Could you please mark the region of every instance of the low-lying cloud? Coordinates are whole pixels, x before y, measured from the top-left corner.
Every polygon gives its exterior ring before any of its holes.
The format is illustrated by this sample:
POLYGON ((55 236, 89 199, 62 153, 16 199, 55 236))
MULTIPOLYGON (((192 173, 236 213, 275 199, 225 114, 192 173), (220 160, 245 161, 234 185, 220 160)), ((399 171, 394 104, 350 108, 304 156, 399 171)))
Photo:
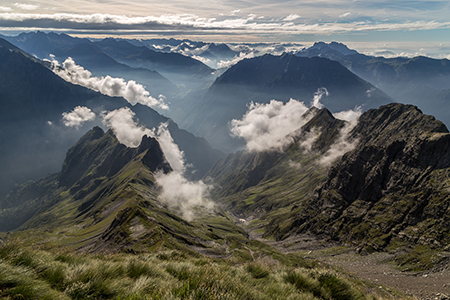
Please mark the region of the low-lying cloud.
POLYGON ((165 202, 168 206, 181 212, 181 213, 186 220, 192 220, 195 214, 194 212, 196 207, 204 207, 210 210, 214 205, 208 198, 208 193, 210 186, 201 181, 190 181, 185 177, 186 167, 184 152, 180 150, 178 146, 174 141, 169 131, 167 123, 163 123, 156 129, 149 129, 135 121, 135 113, 129 108, 125 107, 104 114, 103 119, 104 124, 113 130, 120 143, 130 147, 138 147, 144 135, 157 139, 168 163, 170 164, 173 170, 166 174, 162 171, 154 173, 157 184, 161 187, 160 199, 165 202))
POLYGON ((120 143, 124 144, 125 146, 133 148, 138 147, 144 135, 151 137, 155 136, 154 130, 147 129, 145 126, 139 124, 134 120, 135 114, 130 108, 126 107, 103 114, 103 124, 108 127, 112 129, 120 143))
POLYGON ((73 127, 77 128, 84 124, 85 122, 92 121, 96 118, 96 114, 90 109, 86 107, 82 106, 77 106, 71 111, 62 113, 62 119, 65 126, 69 127, 73 127))
MULTIPOLYGON (((310 109, 302 102, 292 99, 287 104, 280 101, 272 100, 267 104, 251 103, 247 112, 241 120, 232 120, 231 125, 231 134, 238 137, 244 138, 247 144, 247 150, 252 151, 282 151, 289 145, 295 141, 294 137, 301 136, 298 130, 310 120, 314 116, 311 114, 304 114, 310 109)), ((359 117, 362 113, 361 107, 357 107, 352 110, 343 111, 333 114, 334 118, 347 121, 340 131, 336 140, 324 154, 319 158, 318 162, 324 166, 328 166, 349 151, 353 150, 359 141, 354 139, 349 139, 349 133, 356 125, 359 117)), ((298 142, 299 146, 307 153, 312 153, 314 144, 320 134, 321 128, 313 128, 308 132, 302 132, 301 138, 298 142)), ((321 100, 323 96, 328 96, 328 90, 323 87, 318 89, 313 98, 311 105, 319 109, 323 107, 321 100)))
POLYGON ((340 131, 337 139, 330 147, 324 155, 320 158, 319 163, 325 166, 329 166, 330 165, 346 153, 353 150, 357 145, 359 141, 358 139, 350 139, 349 134, 353 128, 357 125, 358 119, 362 112, 361 107, 358 107, 353 110, 349 110, 333 114, 336 119, 340 119, 346 121, 346 123, 340 131))
POLYGON ((269 104, 251 103, 247 112, 241 120, 231 120, 231 131, 234 136, 240 137, 245 139, 247 143, 247 149, 250 151, 255 151, 276 150, 281 151, 287 145, 293 142, 293 137, 288 135, 302 126, 308 121, 302 117, 309 108, 304 103, 293 99, 285 103, 275 100, 271 100, 269 104))
POLYGON ((63 79, 74 84, 83 86, 106 95, 114 97, 124 97, 130 104, 135 105, 138 103, 151 107, 159 107, 162 109, 167 109, 169 108, 165 101, 165 97, 161 94, 158 99, 151 96, 149 92, 141 85, 132 80, 127 82, 122 78, 114 78, 110 76, 100 77, 94 77, 90 71, 85 69, 81 66, 77 65, 73 59, 69 57, 60 66, 57 61, 53 60, 53 71, 63 79))
POLYGON ((241 52, 232 59, 230 60, 222 60, 217 63, 217 66, 219 69, 224 68, 228 68, 232 66, 245 59, 247 59, 254 58, 255 56, 254 52, 251 52, 247 53, 241 52))
MULTIPOLYGON (((293 99, 286 103, 272 99, 268 104, 252 103, 250 104, 247 112, 241 120, 231 120, 231 132, 233 136, 244 138, 247 144, 248 151, 258 151, 275 150, 280 151, 286 146, 292 143, 294 139, 291 133, 299 129, 309 121, 310 115, 308 119, 304 115, 309 109, 303 102, 293 99)), ((323 96, 329 94, 325 87, 320 87, 314 95, 312 106, 319 108, 324 106, 319 102, 323 96)))

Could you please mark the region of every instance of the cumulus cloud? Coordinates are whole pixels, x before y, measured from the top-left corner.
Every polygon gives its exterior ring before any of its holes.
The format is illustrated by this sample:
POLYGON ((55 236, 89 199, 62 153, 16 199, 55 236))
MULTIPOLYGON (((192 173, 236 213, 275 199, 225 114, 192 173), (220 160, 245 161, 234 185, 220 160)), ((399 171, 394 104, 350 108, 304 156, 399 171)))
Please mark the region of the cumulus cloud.
MULTIPOLYGON (((231 125, 231 134, 245 139, 248 151, 267 151, 269 150, 282 151, 285 147, 294 142, 294 137, 302 136, 298 145, 307 152, 313 152, 313 145, 320 134, 321 128, 313 128, 308 132, 302 132, 298 131, 301 127, 307 123, 313 116, 312 114, 305 114, 309 108, 302 102, 292 99, 287 104, 280 101, 272 100, 267 104, 251 103, 247 112, 241 120, 232 120, 231 125)), ((357 123, 359 117, 362 113, 361 107, 357 107, 352 110, 343 111, 333 114, 335 118, 346 121, 345 125, 340 131, 336 140, 319 160, 320 165, 328 166, 347 152, 353 150, 359 141, 349 139, 348 135, 357 123)), ((311 106, 322 108, 321 98, 328 93, 326 88, 321 87, 315 94, 311 106)))
POLYGON ((230 60, 222 60, 217 63, 217 67, 220 69, 221 68, 228 68, 232 66, 245 59, 253 58, 255 56, 254 53, 254 52, 245 53, 241 52, 232 59, 230 60))
POLYGON ((86 122, 95 120, 96 114, 89 109, 89 108, 82 106, 77 106, 70 112, 66 112, 62 113, 62 117, 64 125, 68 127, 74 127, 78 128, 86 122))
POLYGON ((7 12, 5 11, 10 11, 13 9, 10 7, 0 6, 0 11, 7 12))
POLYGON ((158 129, 156 138, 159 142, 168 162, 172 166, 173 171, 166 174, 162 172, 157 173, 155 176, 157 184, 161 186, 162 190, 159 197, 171 207, 179 210, 187 221, 193 220, 195 207, 204 207, 208 209, 212 209, 214 205, 208 198, 208 193, 210 186, 206 184, 201 180, 197 181, 190 181, 185 177, 186 165, 183 151, 180 150, 178 146, 174 141, 167 127, 167 123, 162 123, 158 129))
POLYGON ((156 132, 156 137, 161 146, 167 160, 171 166, 174 172, 182 174, 186 171, 185 163, 184 152, 180 150, 178 146, 174 141, 168 129, 168 123, 161 123, 156 132))
POLYGON ((76 64, 74 60, 69 57, 60 66, 57 61, 53 60, 53 71, 63 79, 74 84, 83 86, 106 95, 125 98, 130 104, 134 105, 138 103, 151 107, 159 107, 163 109, 168 109, 168 106, 165 102, 165 97, 161 94, 158 99, 151 96, 149 92, 141 85, 132 80, 127 82, 122 78, 114 78, 110 76, 100 77, 94 77, 91 72, 76 64))
POLYGON ((194 208, 200 206, 209 209, 213 208, 213 203, 207 198, 210 186, 201 181, 190 181, 185 176, 186 166, 184 154, 174 141, 168 129, 168 123, 163 123, 156 129, 149 129, 144 126, 140 125, 134 119, 136 114, 129 108, 126 107, 106 113, 103 117, 104 124, 112 129, 120 142, 129 147, 135 147, 139 146, 143 136, 146 135, 157 139, 168 163, 170 164, 173 170, 166 174, 161 171, 155 174, 156 183, 161 187, 161 192, 159 198, 166 203, 172 208, 180 211, 185 219, 190 220, 194 217, 194 208))
POLYGON ((135 114, 130 108, 126 107, 103 114, 103 124, 108 127, 112 129, 120 143, 124 144, 128 147, 138 147, 144 135, 151 137, 155 136, 154 130, 147 129, 145 126, 140 125, 134 120, 135 114))
POLYGON ((280 150, 287 145, 293 142, 293 138, 289 134, 298 129, 309 120, 302 117, 309 108, 302 102, 292 99, 286 103, 272 99, 269 104, 251 103, 247 112, 241 120, 231 120, 231 131, 234 136, 240 137, 245 139, 247 143, 247 149, 251 151, 280 150))
POLYGON ((204 207, 211 210, 214 206, 213 202, 207 199, 207 196, 210 186, 201 181, 190 181, 185 178, 183 174, 174 171, 167 174, 160 172, 156 174, 157 184, 161 186, 162 190, 159 197, 171 207, 180 211, 185 219, 189 221, 193 219, 195 212, 195 207, 204 207))

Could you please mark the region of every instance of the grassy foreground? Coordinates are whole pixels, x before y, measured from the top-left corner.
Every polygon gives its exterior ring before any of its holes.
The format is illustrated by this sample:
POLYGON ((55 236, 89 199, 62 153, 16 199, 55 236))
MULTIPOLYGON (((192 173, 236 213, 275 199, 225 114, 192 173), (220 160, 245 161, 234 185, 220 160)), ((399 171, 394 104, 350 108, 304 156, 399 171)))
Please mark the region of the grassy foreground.
POLYGON ((189 257, 178 251, 171 251, 147 254, 82 255, 61 251, 51 251, 37 250, 11 243, 0 246, 0 299, 162 299, 377 299, 373 296, 362 293, 361 284, 344 278, 333 271, 284 265, 268 256, 259 260, 244 263, 226 259, 214 259, 203 257, 189 257))

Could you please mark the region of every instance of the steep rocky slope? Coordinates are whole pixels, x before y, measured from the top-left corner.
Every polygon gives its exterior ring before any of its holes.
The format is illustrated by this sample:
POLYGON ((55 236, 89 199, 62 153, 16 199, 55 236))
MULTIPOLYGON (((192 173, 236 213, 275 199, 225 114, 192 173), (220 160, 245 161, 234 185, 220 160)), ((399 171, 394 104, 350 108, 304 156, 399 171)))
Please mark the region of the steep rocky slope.
POLYGON ((255 220, 253 225, 265 229, 268 224, 278 216, 283 216, 288 212, 302 204, 304 200, 312 194, 315 188, 324 183, 328 166, 319 162, 321 158, 339 138, 341 130, 346 122, 335 118, 327 109, 318 110, 315 106, 304 115, 309 121, 292 134, 292 143, 281 151, 268 151, 258 152, 240 151, 221 160, 205 175, 214 179, 215 187, 211 193, 218 204, 243 219, 250 221, 255 220), (306 146, 304 142, 314 136, 314 142, 306 146))
POLYGON ((354 151, 347 152, 340 161, 330 169, 326 182, 304 204, 302 208, 294 210, 284 217, 288 216, 290 225, 282 228, 273 222, 271 232, 280 239, 295 232, 312 232, 316 234, 324 234, 338 240, 362 246, 367 250, 380 250, 390 246, 394 248, 404 245, 423 245, 427 247, 442 249, 446 248, 450 241, 448 210, 450 206, 449 182, 450 168, 450 135, 443 123, 431 116, 425 115, 416 107, 408 105, 390 104, 379 109, 366 112, 360 118, 358 124, 351 132, 351 138, 360 140, 354 151))

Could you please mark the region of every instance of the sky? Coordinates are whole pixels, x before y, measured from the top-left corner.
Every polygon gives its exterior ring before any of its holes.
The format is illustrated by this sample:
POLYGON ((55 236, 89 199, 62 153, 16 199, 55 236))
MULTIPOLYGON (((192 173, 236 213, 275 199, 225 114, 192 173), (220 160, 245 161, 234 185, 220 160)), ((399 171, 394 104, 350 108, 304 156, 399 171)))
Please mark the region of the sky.
POLYGON ((170 37, 219 42, 283 42, 310 43, 316 41, 340 41, 362 52, 393 50, 412 54, 450 55, 450 1, 380 0, 371 1, 349 0, 333 0, 329 1, 317 0, 294 1, 286 0, 169 0, 163 1, 149 0, 145 1, 129 0, 52 0, 16 2, 18 0, 1 0, 0 5, 0 33, 10 35, 25 31, 37 30, 63 32, 79 36, 97 37, 116 36, 139 38, 165 38, 170 37))

